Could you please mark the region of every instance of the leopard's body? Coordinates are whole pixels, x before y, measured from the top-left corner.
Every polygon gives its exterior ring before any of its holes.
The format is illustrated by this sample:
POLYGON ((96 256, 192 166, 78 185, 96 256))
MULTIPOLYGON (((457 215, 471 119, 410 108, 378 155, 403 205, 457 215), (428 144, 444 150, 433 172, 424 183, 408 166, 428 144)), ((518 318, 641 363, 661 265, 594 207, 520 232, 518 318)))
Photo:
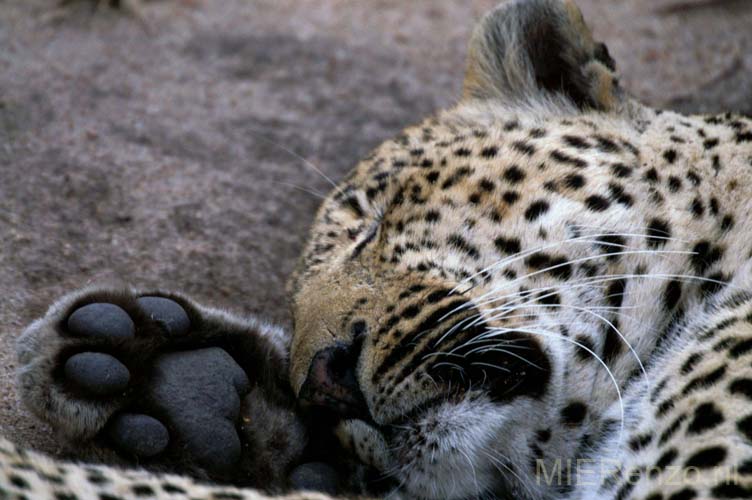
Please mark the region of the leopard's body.
POLYGON ((9 500, 84 499, 108 500, 137 498, 164 499, 194 498, 224 500, 261 500, 272 498, 287 500, 324 500, 330 497, 314 493, 294 493, 287 495, 270 496, 255 490, 234 488, 229 486, 223 487, 200 482, 187 476, 164 474, 157 474, 140 469, 120 469, 108 466, 64 462, 17 446, 4 438, 0 438, 0 498, 9 500))
MULTIPOLYGON (((471 44, 464 96, 457 106, 410 128, 363 160, 323 203, 291 287, 295 332, 288 346, 275 344, 268 352, 289 353, 290 385, 302 408, 327 406, 342 417, 335 433, 358 461, 396 480, 398 496, 428 498, 470 498, 671 499, 752 497, 752 189, 752 119, 734 115, 686 116, 653 110, 631 100, 620 90, 608 52, 592 39, 575 6, 558 0, 518 0, 503 5, 483 20, 471 44)), ((56 462, 2 443, 0 447, 0 491, 41 498, 41 492, 67 491, 81 498, 126 498, 137 484, 148 485, 151 493, 206 498, 261 498, 255 492, 197 485, 186 478, 169 477, 180 488, 166 492, 161 476, 95 466, 110 481, 90 482, 87 467, 56 462)), ((44 407, 45 397, 27 389, 27 403, 41 416, 55 423, 61 412, 44 407)), ((37 339, 57 335, 48 325, 71 311, 62 307, 33 332, 37 339)), ((55 347, 35 356, 53 361, 61 348, 55 347)), ((253 325, 250 329, 264 342, 269 331, 253 325)), ((103 426, 78 423, 92 436, 103 426)), ((58 404, 69 404, 64 391, 58 404)))

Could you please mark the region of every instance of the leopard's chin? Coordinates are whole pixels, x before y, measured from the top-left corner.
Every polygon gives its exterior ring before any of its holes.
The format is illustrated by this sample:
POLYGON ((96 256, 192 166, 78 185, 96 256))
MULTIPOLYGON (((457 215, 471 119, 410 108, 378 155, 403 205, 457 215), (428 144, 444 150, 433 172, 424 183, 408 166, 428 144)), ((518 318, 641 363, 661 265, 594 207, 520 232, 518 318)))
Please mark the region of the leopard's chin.
POLYGON ((346 426, 348 432, 340 432, 339 436, 353 448, 360 460, 377 469, 382 476, 391 479, 407 497, 428 499, 503 498, 524 498, 524 495, 513 496, 515 482, 506 477, 515 471, 510 459, 499 452, 499 445, 504 446, 503 431, 508 421, 505 415, 508 410, 484 397, 466 397, 462 400, 437 402, 387 425, 375 426, 363 421, 349 421, 346 426))

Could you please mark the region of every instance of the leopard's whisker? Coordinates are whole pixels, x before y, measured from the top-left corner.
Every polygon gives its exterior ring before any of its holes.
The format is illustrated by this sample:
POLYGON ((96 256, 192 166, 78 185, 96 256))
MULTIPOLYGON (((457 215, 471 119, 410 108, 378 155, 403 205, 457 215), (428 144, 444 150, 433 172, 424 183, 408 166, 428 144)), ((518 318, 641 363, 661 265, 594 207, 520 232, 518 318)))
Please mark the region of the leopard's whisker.
POLYGON ((691 240, 664 235, 660 235, 656 234, 657 231, 653 230, 653 233, 643 233, 621 232, 610 230, 605 226, 575 224, 568 227, 578 230, 583 229, 604 232, 610 231, 610 234, 614 236, 651 238, 649 239, 652 240, 664 242, 668 242, 691 243, 691 240))
MULTIPOLYGON (((515 284, 535 276, 541 275, 560 268, 592 261, 600 259, 617 257, 629 255, 696 255, 696 252, 679 250, 675 251, 655 250, 627 250, 629 251, 612 252, 578 258, 534 271, 518 277, 505 283, 496 290, 506 288, 515 284)), ((480 296, 479 298, 485 297, 494 291, 493 290, 480 296)))
POLYGON ((523 487, 530 496, 530 488, 522 478, 509 466, 504 463, 503 460, 509 461, 509 459, 498 452, 494 453, 494 450, 483 447, 478 450, 491 460, 492 464, 497 470, 503 474, 506 471, 515 477, 519 483, 519 486, 523 487))
MULTIPOLYGON (((527 308, 551 308, 575 310, 589 314, 603 322, 617 334, 621 340, 627 347, 637 362, 641 372, 645 378, 646 382, 649 382, 648 375, 641 358, 622 332, 618 329, 614 323, 605 317, 593 311, 589 308, 563 304, 553 304, 549 305, 545 304, 534 304, 525 306, 527 308)), ((492 321, 496 318, 492 317, 487 320, 492 321)))
MULTIPOLYGON (((500 348, 485 346, 479 346, 466 353, 460 354, 456 352, 456 351, 473 343, 472 341, 467 341, 469 342, 463 343, 449 351, 440 351, 427 354, 423 359, 439 356, 453 356, 463 358, 463 359, 476 352, 485 351, 503 352, 528 363, 537 368, 540 368, 522 356, 516 354, 500 348)), ((441 364, 453 364, 449 362, 441 362, 433 365, 434 366, 438 366, 441 364)), ((511 370, 501 367, 495 367, 508 372, 511 370)), ((462 368, 458 365, 454 365, 461 370, 462 368)))
MULTIPOLYGON (((481 301, 493 293, 497 293, 501 290, 509 288, 520 282, 533 277, 545 274, 552 271, 576 264, 612 257, 631 255, 695 255, 697 252, 687 251, 640 250, 630 250, 621 252, 612 252, 578 258, 560 263, 525 274, 507 282, 477 297, 475 301, 481 301)), ((471 302, 458 306, 457 310, 471 306, 471 302)), ((455 310, 446 313, 445 318, 456 312, 455 310)))
POLYGON ((317 198, 322 200, 326 200, 326 196, 318 191, 300 186, 296 184, 282 181, 278 181, 272 180, 271 183, 287 186, 300 191, 311 195, 317 198))
MULTIPOLYGON (((542 368, 526 358, 525 357, 509 351, 502 349, 483 347, 478 347, 463 355, 465 357, 475 352, 481 351, 484 352, 488 351, 499 352, 507 354, 520 360, 537 369, 541 370, 542 368)), ((505 369, 501 367, 494 367, 509 372, 512 370, 505 369)), ((479 363, 477 364, 485 365, 485 363, 479 363)))
POLYGON ((495 327, 489 328, 489 334, 494 333, 502 335, 511 331, 515 331, 552 338, 556 338, 572 344, 582 349, 595 358, 606 371, 612 383, 617 394, 620 410, 620 425, 617 442, 620 446, 623 436, 625 415, 625 411, 621 391, 618 383, 613 373, 603 359, 588 347, 577 341, 559 334, 548 331, 535 328, 520 328, 510 329, 495 327))
POLYGON ((254 136, 278 149, 287 153, 318 174, 325 180, 338 192, 342 193, 342 188, 318 167, 308 159, 302 156, 286 146, 281 144, 265 135, 262 131, 246 127, 245 129, 254 135, 254 136))
POLYGON ((480 491, 480 487, 479 487, 476 469, 475 465, 468 454, 463 450, 459 446, 458 449, 459 452, 467 461, 473 475, 473 479, 475 487, 475 491, 478 492, 480 491))
POLYGON ((432 364, 433 367, 446 366, 456 370, 460 375, 463 379, 463 384, 464 382, 464 368, 461 366, 455 363, 447 362, 440 362, 433 365, 432 364))
MULTIPOLYGON (((504 309, 512 310, 520 308, 526 304, 536 302, 540 302, 544 299, 553 297, 560 294, 563 291, 568 291, 578 288, 594 288, 591 283, 583 283, 575 285, 560 285, 536 288, 502 296, 488 299, 484 301, 476 303, 476 307, 490 305, 496 302, 504 301, 503 304, 492 309, 484 309, 485 312, 504 309), (507 300, 514 297, 514 300, 507 300)), ((640 306, 592 306, 593 310, 613 311, 617 313, 625 309, 638 309, 640 306)), ((607 299, 616 295, 615 294, 610 294, 603 297, 607 299)))
POLYGON ((636 279, 650 279, 675 280, 685 282, 690 282, 695 281, 715 284, 723 286, 731 286, 736 289, 740 289, 739 287, 735 287, 727 281, 693 275, 660 273, 640 274, 624 273, 622 274, 607 274, 577 279, 569 281, 560 285, 554 285, 527 290, 523 292, 517 292, 496 297, 488 298, 491 294, 502 292, 505 287, 499 287, 484 295, 484 300, 476 300, 475 305, 484 305, 512 297, 523 293, 527 296, 532 292, 554 289, 564 290, 574 288, 580 288, 594 284, 605 283, 616 280, 633 278, 636 279))
MULTIPOLYGON (((585 235, 561 240, 536 247, 513 254, 471 275, 455 286, 451 293, 455 293, 460 287, 478 276, 489 272, 502 266, 510 264, 528 256, 553 248, 560 247, 567 244, 574 243, 578 243, 594 244, 603 247, 632 248, 641 248, 603 240, 596 239, 603 237, 612 237, 617 236, 654 238, 651 235, 635 233, 615 233, 612 231, 599 234, 585 235)), ((645 252, 666 253, 674 253, 683 251, 648 250, 645 252)), ((687 251, 688 253, 693 254, 694 252, 687 251)), ((472 285, 470 289, 475 288, 472 285)))
MULTIPOLYGON (((438 321, 443 321, 452 315, 457 313, 469 307, 476 307, 502 300, 506 300, 510 297, 518 296, 518 300, 524 300, 532 295, 538 289, 519 291, 512 294, 506 294, 499 297, 492 297, 492 294, 502 292, 508 286, 503 286, 482 295, 477 299, 471 302, 461 305, 442 316, 438 321)), ((560 290, 569 288, 582 287, 632 277, 655 277, 658 275, 643 275, 626 274, 622 275, 606 275, 587 277, 572 281, 560 286, 547 287, 547 288, 560 290)), ((455 332, 457 328, 453 328, 444 333, 437 343, 443 342, 445 338, 455 332)), ((720 284, 725 283, 709 278, 694 277, 702 280, 706 280, 720 284)), ((472 320, 466 318, 456 324, 455 327, 472 320)), ((547 271, 544 269, 528 275, 529 276, 547 271)), ((521 305, 517 305, 512 302, 515 307, 521 307, 521 305)), ((607 256, 610 254, 605 254, 601 256, 607 256)))

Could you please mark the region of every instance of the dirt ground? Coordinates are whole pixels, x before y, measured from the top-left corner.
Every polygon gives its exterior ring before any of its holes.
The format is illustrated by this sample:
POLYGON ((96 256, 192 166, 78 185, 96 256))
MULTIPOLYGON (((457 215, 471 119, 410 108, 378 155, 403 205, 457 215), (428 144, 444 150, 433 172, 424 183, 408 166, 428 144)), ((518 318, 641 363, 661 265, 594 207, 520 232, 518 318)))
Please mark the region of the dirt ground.
MULTIPOLYGON (((432 111, 452 103, 460 90, 465 45, 474 22, 495 0, 378 0, 345 2, 341 0, 168 0, 145 2, 143 12, 148 28, 132 18, 102 7, 93 16, 88 2, 75 3, 61 19, 51 15, 54 0, 7 0, 0 3, 0 333, 0 432, 20 442, 55 453, 50 429, 37 423, 18 405, 13 387, 13 342, 18 333, 59 294, 87 283, 118 280, 141 286, 180 289, 210 303, 288 323, 284 288, 322 192, 331 186, 308 162, 336 181, 371 148, 432 111)), ((622 71, 624 87, 652 105, 689 111, 735 110, 752 114, 752 2, 712 0, 578 0, 597 37, 607 42, 622 71)))

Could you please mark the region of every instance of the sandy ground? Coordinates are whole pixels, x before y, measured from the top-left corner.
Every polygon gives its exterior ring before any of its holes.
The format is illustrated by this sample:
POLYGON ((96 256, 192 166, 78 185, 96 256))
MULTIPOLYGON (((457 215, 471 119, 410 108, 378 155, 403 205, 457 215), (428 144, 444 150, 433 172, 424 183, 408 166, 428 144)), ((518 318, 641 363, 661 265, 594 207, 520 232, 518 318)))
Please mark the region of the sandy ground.
MULTIPOLYGON (((465 46, 472 24, 495 1, 297 0, 168 0, 147 2, 143 10, 149 29, 130 18, 103 8, 93 17, 86 2, 72 7, 61 21, 48 19, 53 0, 7 0, 0 3, 0 285, 0 432, 20 442, 55 453, 50 429, 36 422, 18 405, 13 387, 13 340, 23 327, 64 291, 91 282, 122 280, 141 286, 176 287, 207 302, 288 323, 284 286, 327 181, 306 163, 314 164, 335 181, 372 147, 433 110, 452 103, 460 89, 465 46)), ((598 38, 608 42, 629 91, 654 105, 690 111, 734 110, 752 113, 752 11, 751 1, 665 0, 579 0, 598 38)))

